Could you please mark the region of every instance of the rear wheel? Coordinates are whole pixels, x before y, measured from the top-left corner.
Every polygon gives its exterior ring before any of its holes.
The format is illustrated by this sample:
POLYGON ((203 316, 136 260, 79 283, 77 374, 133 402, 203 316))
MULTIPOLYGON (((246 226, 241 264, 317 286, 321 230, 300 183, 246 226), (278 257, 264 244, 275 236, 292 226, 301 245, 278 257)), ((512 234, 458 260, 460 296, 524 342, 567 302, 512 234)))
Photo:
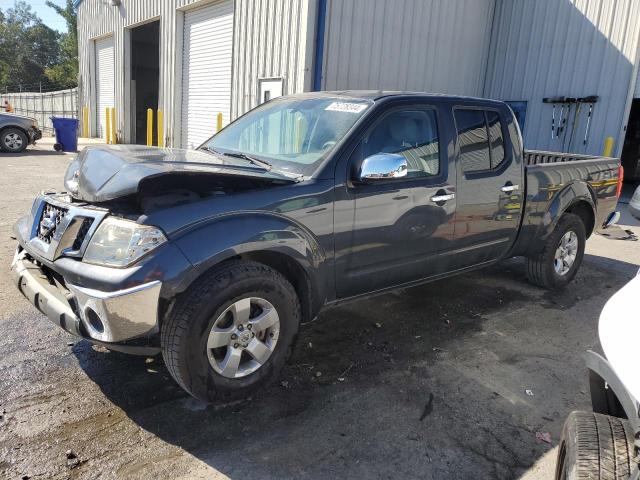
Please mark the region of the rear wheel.
POLYGON ((0 147, 4 152, 18 153, 24 151, 28 144, 28 136, 22 131, 15 128, 7 128, 0 133, 0 147))
POLYGON ((629 478, 631 470, 631 461, 633 453, 633 433, 629 423, 624 420, 614 417, 588 412, 571 412, 565 423, 559 448, 558 459, 556 467, 556 480, 575 480, 582 479, 605 480, 620 480, 629 478))
POLYGON ((260 263, 238 261, 222 265, 194 285, 180 298, 162 326, 161 343, 164 360, 170 373, 180 386, 192 395, 204 401, 230 401, 250 396, 276 378, 290 353, 297 335, 300 318, 300 306, 294 288, 280 273, 260 263))
POLYGON ((553 231, 547 238, 541 252, 535 256, 527 259, 527 276, 530 282, 551 290, 565 287, 575 276, 583 260, 586 238, 585 226, 577 215, 566 213, 561 218, 553 231))

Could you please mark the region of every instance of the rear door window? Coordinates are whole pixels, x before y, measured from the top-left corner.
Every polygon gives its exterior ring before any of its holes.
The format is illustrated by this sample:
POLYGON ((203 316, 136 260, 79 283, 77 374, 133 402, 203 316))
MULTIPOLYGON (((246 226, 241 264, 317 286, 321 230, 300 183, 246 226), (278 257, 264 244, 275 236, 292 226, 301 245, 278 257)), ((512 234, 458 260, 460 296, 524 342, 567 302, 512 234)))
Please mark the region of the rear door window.
POLYGON ((498 113, 494 111, 486 111, 491 149, 491 168, 495 168, 503 162, 505 158, 504 141, 502 130, 502 126, 498 113))
POLYGON ((470 109, 456 109, 454 112, 457 129, 459 149, 459 159, 464 173, 487 170, 492 169, 491 162, 489 139, 484 110, 470 109))

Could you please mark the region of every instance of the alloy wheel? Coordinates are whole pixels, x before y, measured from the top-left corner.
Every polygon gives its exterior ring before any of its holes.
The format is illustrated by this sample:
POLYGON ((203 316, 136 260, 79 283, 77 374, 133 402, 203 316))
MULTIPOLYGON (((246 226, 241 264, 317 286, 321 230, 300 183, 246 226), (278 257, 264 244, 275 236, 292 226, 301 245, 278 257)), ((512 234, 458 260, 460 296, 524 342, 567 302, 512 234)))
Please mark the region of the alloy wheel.
POLYGON ((22 138, 16 133, 10 133, 4 136, 4 145, 9 149, 13 150, 17 150, 21 148, 23 144, 22 138))
POLYGON ((554 262, 554 267, 557 274, 563 276, 569 272, 576 259, 578 251, 578 238, 575 232, 570 230, 563 235, 555 253, 554 262))
POLYGON ((208 336, 207 343, 207 354, 211 367, 218 373, 227 378, 242 378, 256 371, 266 363, 275 349, 278 340, 280 329, 280 321, 278 313, 274 306, 267 300, 257 297, 251 297, 238 300, 231 304, 214 322, 208 336))

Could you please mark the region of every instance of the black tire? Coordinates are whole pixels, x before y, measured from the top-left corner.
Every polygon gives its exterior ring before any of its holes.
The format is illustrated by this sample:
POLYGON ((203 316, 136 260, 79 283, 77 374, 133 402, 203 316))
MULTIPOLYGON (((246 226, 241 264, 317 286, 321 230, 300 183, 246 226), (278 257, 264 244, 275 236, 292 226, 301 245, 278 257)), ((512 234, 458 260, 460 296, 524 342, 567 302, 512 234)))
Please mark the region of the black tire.
POLYGON ((541 252, 535 256, 527 259, 527 276, 529 281, 534 284, 550 290, 560 289, 565 287, 575 276, 581 264, 583 259, 586 241, 586 234, 585 227, 581 219, 576 214, 565 213, 560 219, 554 230, 547 238, 541 252), (578 246, 576 257, 570 269, 562 275, 557 272, 554 265, 555 257, 556 252, 564 235, 571 231, 576 234, 578 246))
POLYGON ((28 138, 26 134, 21 130, 16 128, 8 128, 1 131, 0 134, 0 150, 11 153, 19 153, 23 151, 27 148, 28 144, 28 138), (20 145, 18 146, 14 146, 17 139, 19 139, 20 145))
POLYGON ((53 147, 55 151, 59 152, 63 150, 63 145, 59 143, 55 143, 53 147))
POLYGON ((178 300, 161 327, 161 344, 164 361, 170 373, 179 385, 194 397, 207 402, 226 402, 250 397, 276 378, 290 355, 297 336, 301 317, 300 302, 293 287, 282 274, 261 263, 245 261, 234 261, 222 265, 195 282, 178 300), (256 371, 240 378, 228 378, 215 371, 208 358, 207 340, 214 323, 234 302, 247 297, 258 297, 271 303, 279 317, 279 332, 275 346, 270 356, 256 371))
POLYGON ((565 423, 559 447, 558 458, 556 466, 556 480, 575 480, 582 479, 605 480, 619 480, 628 479, 631 470, 633 454, 633 444, 634 440, 632 428, 627 421, 615 417, 589 412, 583 412, 575 411, 570 414, 565 423))

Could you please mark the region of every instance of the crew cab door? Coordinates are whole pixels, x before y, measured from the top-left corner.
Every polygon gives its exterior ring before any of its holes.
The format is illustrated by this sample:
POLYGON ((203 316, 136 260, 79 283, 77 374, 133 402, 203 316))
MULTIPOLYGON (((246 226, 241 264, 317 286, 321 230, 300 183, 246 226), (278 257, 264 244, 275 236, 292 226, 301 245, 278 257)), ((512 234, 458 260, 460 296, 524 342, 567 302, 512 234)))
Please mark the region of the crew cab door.
POLYGON ((451 121, 434 106, 421 103, 392 107, 381 113, 362 136, 347 162, 347 179, 336 203, 335 219, 336 289, 338 299, 371 292, 435 275, 447 269, 447 260, 438 254, 449 248, 453 235, 453 221, 456 207, 455 186, 455 169, 450 169, 447 151, 448 140, 442 132, 451 131, 451 121), (393 153, 401 155, 407 160, 408 174, 401 178, 381 178, 368 183, 358 183, 357 172, 364 159, 378 153, 393 153))
POLYGON ((509 134, 515 128, 509 128, 514 119, 508 110, 471 107, 457 107, 453 110, 457 133, 457 159, 456 166, 458 173, 457 207, 455 221, 454 243, 456 252, 455 259, 457 268, 463 268, 498 259, 507 253, 517 236, 523 202, 524 185, 522 159, 509 134))

